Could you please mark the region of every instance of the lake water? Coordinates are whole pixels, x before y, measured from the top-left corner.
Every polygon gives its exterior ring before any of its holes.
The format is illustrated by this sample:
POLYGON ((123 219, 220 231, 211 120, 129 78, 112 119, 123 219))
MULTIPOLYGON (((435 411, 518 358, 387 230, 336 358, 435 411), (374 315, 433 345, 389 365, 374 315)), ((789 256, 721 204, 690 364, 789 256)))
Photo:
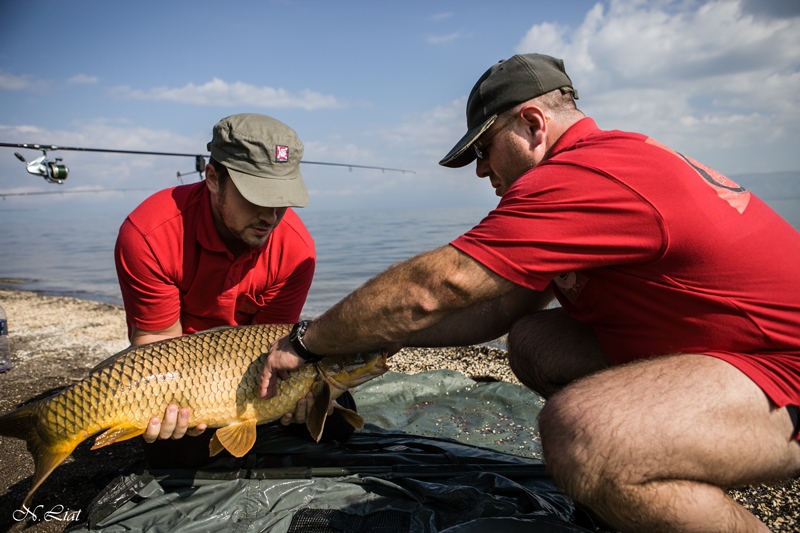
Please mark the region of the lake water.
MULTIPOLYGON (((298 211, 315 240, 318 259, 314 280, 303 312, 304 316, 312 317, 321 313, 368 279, 392 264, 416 254, 445 244, 479 222, 488 210, 484 208, 451 208, 445 209, 397 210, 348 212, 314 212, 302 209, 298 211)), ((113 260, 114 243, 123 217, 87 219, 72 215, 67 218, 23 215, 12 211, 0 211, 0 287, 34 291, 118 304, 122 303, 113 260)))
MULTIPOLYGON (((316 242, 318 257, 317 271, 303 313, 304 317, 314 317, 323 312, 371 277, 396 262, 445 244, 473 226, 488 212, 487 208, 464 208, 339 212, 315 212, 308 210, 298 210, 316 242)), ((122 304, 113 259, 113 248, 122 216, 105 218, 73 215, 64 219, 46 213, 34 216, 10 209, 0 210, 0 287, 36 291, 48 294, 75 296, 84 299, 122 304)), ((768 202, 796 228, 800 228, 800 199, 785 199, 768 202)))

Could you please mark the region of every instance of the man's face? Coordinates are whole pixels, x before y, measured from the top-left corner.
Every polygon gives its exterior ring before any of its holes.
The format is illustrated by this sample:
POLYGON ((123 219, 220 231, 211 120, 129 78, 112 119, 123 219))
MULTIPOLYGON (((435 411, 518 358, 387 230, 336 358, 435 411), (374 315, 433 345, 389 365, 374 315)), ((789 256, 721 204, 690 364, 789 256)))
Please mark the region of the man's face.
POLYGON ((476 158, 476 173, 479 178, 488 177, 496 195, 501 198, 506 192, 520 177, 538 164, 536 156, 531 150, 531 145, 523 130, 526 126, 523 120, 515 120, 502 124, 494 125, 477 140, 476 144, 482 157, 476 158))
POLYGON ((223 241, 234 254, 242 253, 247 247, 252 248, 259 247, 265 243, 274 229, 281 221, 286 211, 287 207, 264 207, 258 206, 246 200, 236 187, 232 180, 228 177, 226 184, 221 188, 212 189, 212 210, 214 215, 216 228, 223 241))

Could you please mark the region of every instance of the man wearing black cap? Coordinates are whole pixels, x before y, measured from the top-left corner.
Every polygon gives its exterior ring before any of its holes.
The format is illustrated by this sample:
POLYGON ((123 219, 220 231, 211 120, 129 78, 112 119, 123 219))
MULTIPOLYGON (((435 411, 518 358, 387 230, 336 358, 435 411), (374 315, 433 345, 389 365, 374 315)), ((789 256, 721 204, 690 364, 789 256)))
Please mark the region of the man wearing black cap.
POLYGON ((501 202, 480 224, 448 245, 398 264, 373 279, 291 337, 275 342, 263 373, 262 394, 274 395, 275 374, 304 364, 296 354, 330 354, 370 350, 382 346, 443 346, 479 343, 508 332, 509 363, 520 380, 549 399, 539 417, 544 455, 554 478, 567 493, 622 531, 768 531, 764 525, 726 495, 722 488, 783 478, 800 474, 798 437, 800 394, 800 283, 796 282, 800 253, 800 235, 759 199, 718 172, 641 134, 601 130, 575 107, 576 92, 561 60, 527 53, 493 65, 474 86, 467 103, 467 133, 440 164, 457 168, 476 160, 476 175, 489 179, 501 202), (544 309, 555 295, 561 307, 544 309))
MULTIPOLYGON (((221 326, 272 323, 292 323, 298 320, 312 280, 316 260, 313 240, 292 207, 306 207, 309 198, 299 168, 304 146, 292 129, 272 117, 258 114, 238 114, 223 119, 215 125, 208 149, 211 154, 204 181, 160 191, 143 202, 122 224, 114 253, 132 345, 139 345, 221 326)), ((154 417, 144 435, 146 442, 201 433, 205 425, 188 430, 189 409, 170 405, 162 421, 154 417)), ((303 421, 314 400, 310 397, 280 422, 303 421)), ((207 456, 207 445, 200 455, 207 456)))

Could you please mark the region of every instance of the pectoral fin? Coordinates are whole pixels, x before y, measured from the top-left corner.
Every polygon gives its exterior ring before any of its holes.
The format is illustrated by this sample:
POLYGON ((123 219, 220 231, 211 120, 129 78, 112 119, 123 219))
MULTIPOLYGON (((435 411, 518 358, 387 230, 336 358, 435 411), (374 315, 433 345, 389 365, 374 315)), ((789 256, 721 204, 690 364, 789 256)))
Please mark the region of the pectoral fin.
POLYGON ((334 409, 338 411, 345 421, 355 428, 359 430, 363 429, 364 425, 364 421, 362 417, 356 412, 350 409, 343 407, 334 401, 334 409))
POLYGON ((143 434, 147 428, 143 428, 129 425, 119 425, 110 428, 95 438, 94 444, 91 449, 94 450, 114 443, 119 442, 133 438, 143 434))
POLYGON ((306 422, 307 427, 312 438, 317 442, 320 440, 324 427, 331 398, 330 386, 325 382, 317 382, 314 391, 314 404, 310 412, 307 417, 306 422))
POLYGON ((210 455, 213 456, 219 453, 223 448, 227 450, 235 457, 243 457, 253 446, 256 439, 256 419, 251 419, 245 421, 233 424, 217 429, 216 433, 209 443, 210 455))

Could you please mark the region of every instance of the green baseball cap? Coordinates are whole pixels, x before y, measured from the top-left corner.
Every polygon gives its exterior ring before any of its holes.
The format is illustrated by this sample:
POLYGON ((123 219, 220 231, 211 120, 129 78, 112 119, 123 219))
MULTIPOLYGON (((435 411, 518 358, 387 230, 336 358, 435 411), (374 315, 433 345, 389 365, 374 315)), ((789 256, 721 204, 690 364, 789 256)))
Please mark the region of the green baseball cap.
POLYGON ((521 54, 499 62, 486 71, 474 86, 469 96, 466 111, 468 131, 448 154, 438 163, 443 166, 454 168, 466 166, 476 158, 471 145, 492 125, 500 114, 523 102, 557 89, 572 92, 575 99, 579 98, 578 94, 565 70, 563 60, 540 54, 521 54))
POLYGON ((265 207, 304 207, 308 205, 308 194, 299 167, 304 152, 304 148, 295 131, 281 122, 269 116, 258 114, 237 114, 222 119, 213 127, 213 136, 207 147, 214 159, 226 167, 234 184, 245 199, 254 204, 265 207))

